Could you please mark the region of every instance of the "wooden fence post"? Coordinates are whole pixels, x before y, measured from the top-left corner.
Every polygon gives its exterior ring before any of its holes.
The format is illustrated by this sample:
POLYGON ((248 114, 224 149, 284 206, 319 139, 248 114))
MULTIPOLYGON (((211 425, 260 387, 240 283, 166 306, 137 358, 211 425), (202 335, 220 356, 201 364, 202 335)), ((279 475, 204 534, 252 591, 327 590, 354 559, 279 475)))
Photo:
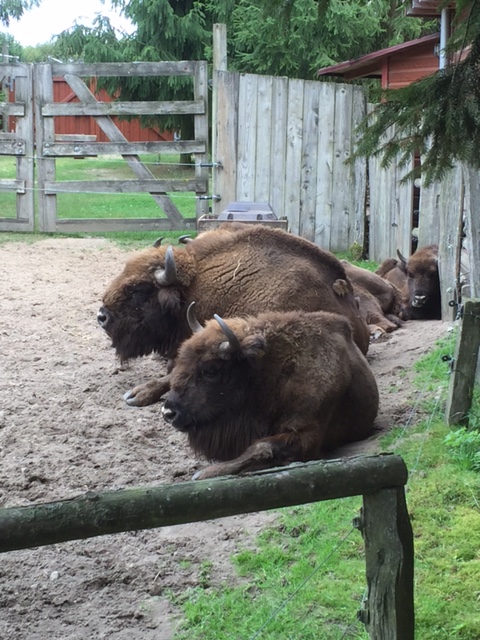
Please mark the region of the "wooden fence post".
POLYGON ((452 375, 449 386, 445 419, 448 425, 463 424, 468 424, 468 413, 471 407, 476 368, 480 343, 480 300, 467 300, 464 304, 462 321, 457 338, 452 375))
POLYGON ((365 542, 366 564, 366 573, 368 589, 367 606, 359 612, 359 619, 365 624, 371 640, 414 640, 414 587, 413 583, 414 565, 413 534, 406 506, 404 487, 394 487, 363 496, 363 518, 360 526, 365 542))

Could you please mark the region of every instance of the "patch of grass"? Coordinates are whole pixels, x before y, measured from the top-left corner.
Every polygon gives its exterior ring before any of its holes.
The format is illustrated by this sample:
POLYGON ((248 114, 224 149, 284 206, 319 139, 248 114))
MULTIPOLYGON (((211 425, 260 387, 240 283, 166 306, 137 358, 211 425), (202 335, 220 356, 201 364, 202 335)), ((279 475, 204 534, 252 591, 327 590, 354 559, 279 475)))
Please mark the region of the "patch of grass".
MULTIPOLYGON (((57 210, 59 219, 118 218, 165 218, 166 216, 149 194, 141 193, 66 193, 57 194, 57 210)), ((56 181, 89 180, 93 181, 104 180, 122 180, 136 179, 134 172, 120 156, 78 159, 70 158, 57 158, 56 163, 56 181)), ((194 167, 190 165, 181 165, 179 156, 165 156, 145 155, 140 157, 156 178, 184 180, 193 179, 195 172, 194 167)), ((196 203, 194 192, 176 192, 168 195, 184 217, 195 217, 196 203)), ((15 217, 16 197, 14 193, 0 192, 0 205, 3 217, 15 217)), ((0 178, 15 178, 15 159, 5 157, 0 159, 0 178)))
MULTIPOLYGON (((186 618, 176 637, 180 640, 262 639, 260 640, 368 638, 363 626, 355 621, 355 613, 360 607, 365 588, 365 563, 362 538, 354 530, 335 553, 330 553, 348 533, 361 502, 359 497, 280 510, 276 525, 259 535, 257 549, 241 551, 233 560, 237 569, 236 584, 223 589, 195 588, 176 600, 186 618)), ((416 425, 392 430, 382 441, 382 450, 393 450, 405 459, 410 475, 407 487, 407 500, 415 537, 415 585, 416 637, 425 640, 479 640, 480 630, 480 474, 461 467, 449 454, 443 442, 449 431, 443 420, 444 403, 449 381, 449 363, 442 357, 452 353, 454 336, 438 342, 436 348, 415 366, 417 373, 415 383, 419 389, 422 414, 428 416, 416 425)), ((480 404, 472 409, 480 413, 480 404)))

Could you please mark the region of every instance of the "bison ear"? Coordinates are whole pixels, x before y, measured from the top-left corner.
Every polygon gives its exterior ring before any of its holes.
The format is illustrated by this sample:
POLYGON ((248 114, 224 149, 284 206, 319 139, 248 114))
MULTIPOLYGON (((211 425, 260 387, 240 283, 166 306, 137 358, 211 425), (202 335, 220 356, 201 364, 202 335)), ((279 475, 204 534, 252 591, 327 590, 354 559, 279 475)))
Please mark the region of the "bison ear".
POLYGON ((266 354, 267 348, 267 344, 264 335, 260 334, 247 336, 243 341, 242 339, 241 349, 243 357, 251 361, 255 362, 259 360, 266 354))

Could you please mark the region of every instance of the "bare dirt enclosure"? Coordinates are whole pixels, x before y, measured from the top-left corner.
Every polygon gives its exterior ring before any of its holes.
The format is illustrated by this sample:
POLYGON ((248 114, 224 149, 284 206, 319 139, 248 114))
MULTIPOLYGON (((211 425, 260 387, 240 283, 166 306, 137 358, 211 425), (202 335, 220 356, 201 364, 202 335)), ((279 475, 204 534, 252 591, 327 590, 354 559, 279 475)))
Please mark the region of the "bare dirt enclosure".
MULTIPOLYGON (((192 457, 184 436, 162 422, 159 405, 140 408, 127 407, 121 395, 135 384, 152 378, 164 363, 153 357, 140 359, 121 369, 105 335, 95 321, 104 287, 121 268, 127 252, 101 239, 44 239, 33 244, 15 243, 0 245, 0 392, 0 507, 69 498, 89 491, 186 480, 204 463, 192 457)), ((251 545, 257 532, 275 517, 271 512, 162 529, 113 535, 0 555, 0 638, 16 640, 98 640, 165 640, 172 639, 179 615, 164 594, 168 589, 177 592, 202 581, 202 562, 212 562, 211 582, 232 582, 230 556, 236 549, 251 545)), ((377 423, 380 431, 403 420, 412 392, 408 375, 399 377, 449 329, 448 322, 411 322, 384 341, 372 345, 368 357, 380 386, 381 408, 377 423)), ((348 448, 347 454, 375 451, 375 438, 348 448)))

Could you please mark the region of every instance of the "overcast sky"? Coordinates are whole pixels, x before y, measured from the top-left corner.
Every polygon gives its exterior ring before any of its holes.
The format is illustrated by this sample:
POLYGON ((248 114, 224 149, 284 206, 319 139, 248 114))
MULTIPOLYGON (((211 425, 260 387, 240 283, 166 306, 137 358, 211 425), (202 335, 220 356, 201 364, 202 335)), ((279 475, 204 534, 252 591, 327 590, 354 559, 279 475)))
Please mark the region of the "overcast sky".
POLYGON ((108 0, 103 6, 99 0, 81 0, 77 3, 70 0, 42 0, 40 7, 27 11, 20 21, 12 21, 9 28, 2 27, 0 31, 9 32, 22 46, 32 46, 45 43, 53 36, 72 26, 75 21, 90 26, 97 12, 109 16, 115 27, 129 30, 127 22, 111 10, 108 0))

